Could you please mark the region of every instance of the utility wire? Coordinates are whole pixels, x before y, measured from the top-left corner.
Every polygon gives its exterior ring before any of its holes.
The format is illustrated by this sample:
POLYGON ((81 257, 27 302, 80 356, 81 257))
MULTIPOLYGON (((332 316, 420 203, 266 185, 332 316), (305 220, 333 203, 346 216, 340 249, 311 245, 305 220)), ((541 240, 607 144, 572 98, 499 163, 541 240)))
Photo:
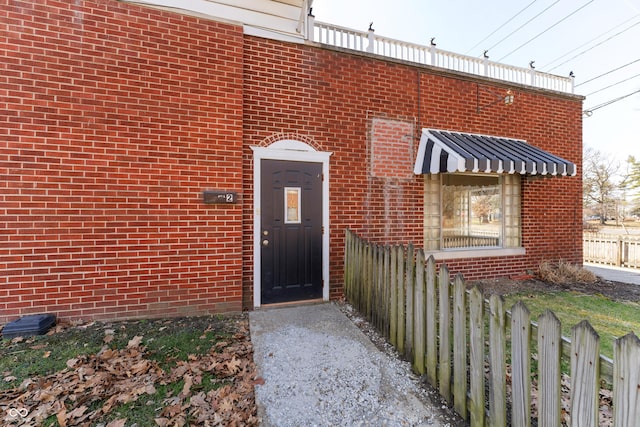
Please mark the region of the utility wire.
POLYGON ((605 87, 597 90, 586 95, 587 97, 600 92, 628 81, 640 76, 640 74, 637 74, 633 76, 617 82, 608 86, 605 87))
POLYGON ((640 89, 638 89, 638 90, 611 100, 605 102, 597 105, 589 109, 584 110, 584 114, 588 116, 591 116, 593 112, 594 111, 612 104, 629 97, 637 93, 640 93, 640 89))
MULTIPOLYGON (((613 27, 575 48, 556 58, 552 61, 540 68, 545 68, 550 66, 569 55, 605 35, 613 31, 623 25, 639 16, 640 14, 637 14, 619 24, 617 24, 613 27)), ((555 67, 549 70, 549 71, 553 70, 555 67)), ((623 30, 623 32, 629 30, 623 30)), ((574 59, 574 57, 570 59, 574 59)))
POLYGON ((489 51, 500 44, 507 39, 512 35, 518 31, 544 13, 558 3, 559 3, 560 0, 556 0, 555 2, 533 17, 514 30, 506 36, 496 43, 489 48, 488 51, 489 51))
POLYGON ((526 6, 510 18, 507 21, 500 25, 492 32, 469 49, 465 54, 468 54, 488 39, 505 26, 535 3, 538 0, 534 0, 526 6))
POLYGON ((574 86, 574 87, 578 87, 582 85, 586 84, 597 79, 605 76, 619 70, 624 68, 635 63, 640 62, 640 58, 637 59, 626 64, 606 72, 590 79, 580 83, 574 86))
POLYGON ((589 51, 599 46, 623 33, 640 24, 640 21, 613 35, 599 43, 593 46, 566 60, 552 68, 547 71, 551 71, 559 67, 589 51))
POLYGON ((556 26, 575 14, 581 10, 595 1, 596 0, 591 0, 585 4, 552 25, 535 36, 519 46, 498 60, 500 62, 507 57, 514 53, 534 40, 556 26))

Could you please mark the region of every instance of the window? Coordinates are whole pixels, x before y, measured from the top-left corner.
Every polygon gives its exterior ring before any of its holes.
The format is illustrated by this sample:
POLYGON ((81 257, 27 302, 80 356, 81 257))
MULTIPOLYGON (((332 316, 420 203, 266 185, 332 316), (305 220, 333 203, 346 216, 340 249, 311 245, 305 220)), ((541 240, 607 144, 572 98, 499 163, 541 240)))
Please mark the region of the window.
POLYGON ((520 176, 516 174, 445 174, 425 174, 425 247, 426 251, 515 248, 520 247, 520 176))
POLYGON ((501 247, 503 233, 502 210, 502 179, 498 176, 466 175, 442 175, 442 222, 441 249, 484 247, 501 247))
POLYGON ((297 187, 284 187, 285 196, 284 201, 285 205, 284 209, 285 213, 285 224, 301 224, 301 188, 297 187))

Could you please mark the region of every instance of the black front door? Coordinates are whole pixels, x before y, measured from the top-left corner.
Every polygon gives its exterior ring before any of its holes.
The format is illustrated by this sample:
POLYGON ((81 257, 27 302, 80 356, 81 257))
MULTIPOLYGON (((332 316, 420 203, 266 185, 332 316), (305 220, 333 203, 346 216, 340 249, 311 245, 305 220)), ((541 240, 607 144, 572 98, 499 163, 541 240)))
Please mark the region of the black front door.
POLYGON ((273 160, 261 160, 261 225, 260 236, 261 258, 261 304, 322 298, 322 163, 273 160))

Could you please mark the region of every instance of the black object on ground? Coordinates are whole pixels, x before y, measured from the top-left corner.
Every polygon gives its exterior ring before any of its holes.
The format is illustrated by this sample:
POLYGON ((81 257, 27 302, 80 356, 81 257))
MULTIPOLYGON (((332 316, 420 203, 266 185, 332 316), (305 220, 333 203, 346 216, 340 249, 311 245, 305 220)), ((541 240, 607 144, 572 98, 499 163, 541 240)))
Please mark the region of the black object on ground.
POLYGON ((44 335, 56 322, 56 317, 52 314, 37 314, 35 315, 28 315, 7 324, 6 324, 2 330, 2 334, 3 338, 11 339, 20 336, 44 335))

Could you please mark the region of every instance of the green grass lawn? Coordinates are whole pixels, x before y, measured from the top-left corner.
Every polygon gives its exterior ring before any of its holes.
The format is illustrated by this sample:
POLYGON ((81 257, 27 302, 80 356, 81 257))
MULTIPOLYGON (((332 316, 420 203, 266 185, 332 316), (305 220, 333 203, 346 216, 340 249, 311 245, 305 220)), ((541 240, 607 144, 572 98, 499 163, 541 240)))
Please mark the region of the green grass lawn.
POLYGON ((632 331, 638 334, 640 330, 640 304, 636 302, 617 302, 599 295, 590 295, 565 291, 561 292, 549 292, 521 293, 505 295, 505 305, 508 309, 519 300, 523 301, 530 311, 532 320, 537 320, 538 316, 548 309, 554 312, 562 324, 562 332, 565 337, 571 338, 571 328, 582 320, 586 319, 600 336, 601 353, 609 358, 613 358, 613 346, 614 340, 623 336, 632 331))

